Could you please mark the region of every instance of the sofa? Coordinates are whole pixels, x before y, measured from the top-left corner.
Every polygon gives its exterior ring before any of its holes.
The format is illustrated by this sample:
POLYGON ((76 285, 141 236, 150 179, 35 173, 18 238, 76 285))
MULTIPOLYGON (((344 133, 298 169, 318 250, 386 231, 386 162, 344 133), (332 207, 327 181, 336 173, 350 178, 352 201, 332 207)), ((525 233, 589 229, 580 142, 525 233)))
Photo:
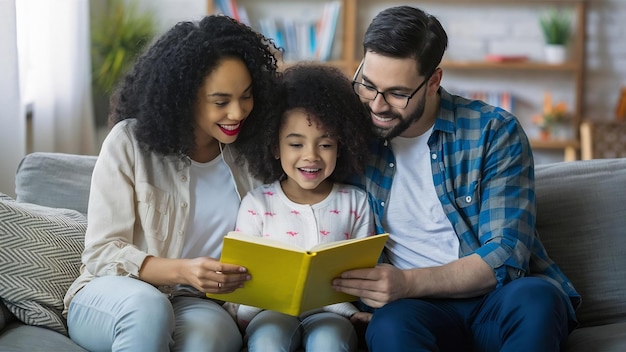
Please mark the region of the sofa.
MULTIPOLYGON (((26 156, 18 167, 16 175, 16 200, 0 194, 0 351, 84 351, 67 337, 65 323, 61 316, 63 292, 78 272, 83 233, 86 227, 86 215, 91 171, 97 157, 54 153, 34 153, 26 156)), ((582 297, 582 304, 577 311, 580 326, 571 333, 564 351, 626 351, 626 237, 626 158, 552 163, 536 166, 537 225, 540 236, 549 254, 573 282, 582 297)))

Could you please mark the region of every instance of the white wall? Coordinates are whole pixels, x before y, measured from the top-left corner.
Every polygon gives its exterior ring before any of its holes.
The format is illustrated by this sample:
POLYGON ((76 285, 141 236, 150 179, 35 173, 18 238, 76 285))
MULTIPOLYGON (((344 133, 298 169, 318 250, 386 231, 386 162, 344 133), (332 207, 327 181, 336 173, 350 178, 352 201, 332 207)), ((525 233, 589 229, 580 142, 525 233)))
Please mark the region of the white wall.
POLYGON ((20 99, 18 80, 17 49, 15 20, 15 0, 0 0, 0 57, 0 192, 15 197, 14 177, 16 168, 24 154, 26 149, 25 134, 25 114, 19 103, 20 99))
POLYGON ((626 0, 595 0, 588 2, 589 10, 587 32, 588 37, 587 50, 586 94, 585 98, 586 114, 590 117, 604 119, 613 118, 618 98, 619 87, 626 86, 626 20, 626 0))

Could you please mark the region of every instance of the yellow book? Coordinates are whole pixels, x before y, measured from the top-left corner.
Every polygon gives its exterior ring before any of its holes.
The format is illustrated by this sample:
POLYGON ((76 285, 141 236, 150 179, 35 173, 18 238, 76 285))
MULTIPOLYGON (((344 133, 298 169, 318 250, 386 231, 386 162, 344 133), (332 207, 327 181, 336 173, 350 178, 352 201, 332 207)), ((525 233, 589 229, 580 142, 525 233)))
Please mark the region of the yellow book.
POLYGON ((355 301, 357 297, 332 290, 331 281, 347 270, 362 268, 371 268, 376 265, 389 234, 382 234, 363 238, 338 241, 319 245, 307 251, 288 244, 258 236, 254 236, 232 231, 224 237, 221 262, 245 266, 252 277, 250 281, 246 282, 244 287, 227 294, 206 294, 211 298, 258 307, 296 316, 303 312, 335 303, 355 301))

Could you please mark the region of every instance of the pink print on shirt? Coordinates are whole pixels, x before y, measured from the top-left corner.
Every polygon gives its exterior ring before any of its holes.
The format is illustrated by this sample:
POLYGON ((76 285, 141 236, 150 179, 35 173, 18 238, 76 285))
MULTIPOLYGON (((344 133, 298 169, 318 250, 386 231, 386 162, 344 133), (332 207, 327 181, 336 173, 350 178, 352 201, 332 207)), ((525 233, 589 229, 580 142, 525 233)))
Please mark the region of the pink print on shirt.
POLYGON ((286 234, 288 234, 290 236, 294 237, 298 235, 298 232, 292 231, 287 231, 286 234))
POLYGON ((335 214, 339 214, 340 212, 340 211, 336 209, 334 210, 330 210, 330 212, 335 214))
POLYGON ((256 216, 257 214, 254 210, 250 209, 249 211, 248 209, 248 213, 253 216, 256 216))
POLYGON ((330 232, 325 230, 321 230, 320 233, 321 235, 326 236, 330 234, 330 232))
POLYGON ((350 210, 350 213, 353 214, 356 220, 360 219, 361 216, 359 215, 358 214, 356 210, 350 210))

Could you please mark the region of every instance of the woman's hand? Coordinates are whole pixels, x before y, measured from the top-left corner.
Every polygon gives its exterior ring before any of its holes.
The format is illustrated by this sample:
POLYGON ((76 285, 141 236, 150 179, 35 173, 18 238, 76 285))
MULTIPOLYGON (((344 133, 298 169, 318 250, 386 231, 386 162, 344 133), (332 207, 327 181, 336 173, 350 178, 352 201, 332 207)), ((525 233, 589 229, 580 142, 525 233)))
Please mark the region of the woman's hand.
POLYGON ((140 279, 157 286, 162 285, 173 285, 180 284, 191 285, 202 292, 213 293, 228 293, 233 291, 238 288, 243 287, 244 283, 251 278, 245 267, 231 264, 222 263, 213 258, 205 257, 201 257, 193 259, 178 259, 164 258, 149 256, 144 261, 139 273, 140 279))
POLYGON ((186 282, 202 292, 215 293, 228 293, 244 286, 244 283, 250 279, 250 275, 247 273, 247 269, 237 265, 222 263, 213 258, 203 257, 188 260, 187 265, 183 272, 186 282))

